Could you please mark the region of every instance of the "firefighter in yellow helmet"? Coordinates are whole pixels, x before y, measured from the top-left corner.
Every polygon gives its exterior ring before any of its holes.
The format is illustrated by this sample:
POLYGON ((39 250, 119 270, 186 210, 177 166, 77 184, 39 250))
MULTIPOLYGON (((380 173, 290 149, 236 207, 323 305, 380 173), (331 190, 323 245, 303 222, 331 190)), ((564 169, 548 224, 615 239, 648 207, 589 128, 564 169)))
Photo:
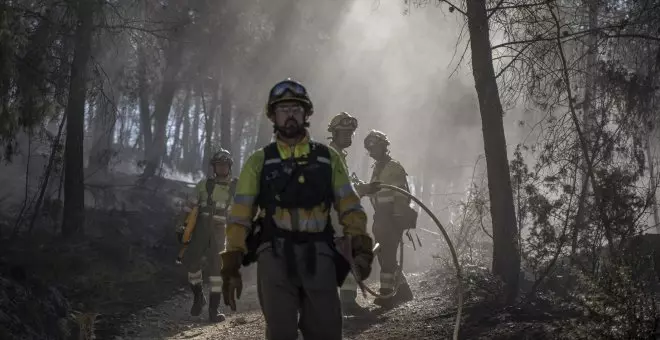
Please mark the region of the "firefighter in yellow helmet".
MULTIPOLYGON (((331 134, 330 139, 330 146, 339 152, 342 158, 344 165, 348 168, 346 160, 347 154, 346 149, 351 146, 353 137, 358 125, 357 119, 346 112, 341 112, 332 118, 327 129, 331 134)), ((365 311, 356 301, 358 284, 352 275, 348 275, 340 289, 340 298, 344 314, 356 314, 365 311)), ((332 214, 333 223, 337 223, 339 217, 335 214, 332 214)))
POLYGON ((319 339, 338 340, 342 338, 342 316, 337 287, 342 284, 350 269, 347 261, 336 249, 334 243, 334 230, 328 217, 333 206, 338 212, 344 234, 351 238, 354 261, 361 280, 369 276, 373 259, 373 242, 366 232, 366 216, 360 201, 349 180, 346 168, 336 150, 311 139, 307 130, 309 117, 313 114, 313 106, 305 87, 296 81, 288 79, 278 83, 270 90, 265 113, 274 125, 276 141, 253 153, 246 162, 239 177, 234 203, 230 208, 226 239, 226 249, 222 256, 223 293, 226 304, 234 310, 242 289, 240 266, 257 262, 257 286, 268 339, 296 339, 298 327, 305 339, 319 339), (256 223, 251 222, 258 208, 256 223))
MULTIPOLYGON (((397 250, 402 239, 404 230, 414 227, 414 222, 411 226, 409 216, 415 211, 410 208, 410 199, 400 194, 390 190, 381 190, 369 196, 375 212, 372 230, 376 241, 382 246, 378 258, 381 269, 380 278, 380 295, 391 294, 396 284, 399 284, 397 292, 392 298, 376 298, 374 303, 384 307, 390 307, 397 303, 411 300, 413 295, 403 273, 397 265, 397 250)), ((364 140, 364 146, 375 163, 371 179, 371 183, 381 183, 396 186, 409 191, 405 169, 400 163, 392 158, 389 153, 390 142, 385 134, 376 130, 371 130, 364 140)))
MULTIPOLYGON (((191 228, 187 234, 185 229, 178 229, 178 239, 185 245, 180 253, 181 261, 188 271, 188 279, 193 295, 193 303, 189 314, 197 317, 206 303, 202 287, 202 257, 206 257, 210 282, 209 307, 209 322, 220 322, 225 320, 225 316, 217 311, 221 302, 222 280, 220 273, 221 265, 221 252, 224 248, 224 233, 227 210, 231 203, 236 181, 231 175, 231 169, 233 161, 230 153, 223 148, 213 154, 209 162, 210 169, 208 178, 201 180, 196 187, 195 201, 191 205, 195 206, 198 218, 187 228, 191 228), (184 239, 184 235, 190 235, 189 239, 184 239)), ((190 205, 187 210, 192 211, 190 205)))

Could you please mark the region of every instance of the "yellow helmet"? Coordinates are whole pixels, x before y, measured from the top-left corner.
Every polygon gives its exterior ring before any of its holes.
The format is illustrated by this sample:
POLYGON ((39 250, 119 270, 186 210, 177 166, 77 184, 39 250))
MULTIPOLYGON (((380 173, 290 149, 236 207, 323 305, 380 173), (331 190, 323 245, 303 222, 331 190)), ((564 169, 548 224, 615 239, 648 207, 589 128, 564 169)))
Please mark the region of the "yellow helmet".
POLYGON ((342 112, 337 115, 333 117, 328 126, 328 132, 333 132, 337 130, 349 130, 354 131, 358 128, 358 123, 357 119, 346 112, 342 112))
POLYGON ((364 145, 365 149, 370 149, 375 146, 380 145, 388 146, 390 143, 387 137, 383 132, 376 130, 371 130, 364 140, 364 145))

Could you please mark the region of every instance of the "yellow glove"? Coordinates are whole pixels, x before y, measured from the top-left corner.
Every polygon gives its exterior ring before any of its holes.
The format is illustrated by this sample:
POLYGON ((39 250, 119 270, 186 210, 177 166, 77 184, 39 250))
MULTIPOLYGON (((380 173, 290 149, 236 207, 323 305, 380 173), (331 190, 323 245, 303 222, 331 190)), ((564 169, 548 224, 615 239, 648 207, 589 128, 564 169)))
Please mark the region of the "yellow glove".
POLYGON ((353 260, 359 277, 358 280, 362 281, 368 278, 372 269, 372 264, 374 256, 373 251, 373 241, 369 235, 355 235, 351 237, 351 243, 353 260))
POLYGON ((221 276, 223 280, 222 287, 222 293, 225 305, 229 306, 232 311, 236 311, 236 300, 240 298, 242 291, 242 280, 240 270, 243 254, 239 251, 232 251, 221 253, 222 263, 221 276))

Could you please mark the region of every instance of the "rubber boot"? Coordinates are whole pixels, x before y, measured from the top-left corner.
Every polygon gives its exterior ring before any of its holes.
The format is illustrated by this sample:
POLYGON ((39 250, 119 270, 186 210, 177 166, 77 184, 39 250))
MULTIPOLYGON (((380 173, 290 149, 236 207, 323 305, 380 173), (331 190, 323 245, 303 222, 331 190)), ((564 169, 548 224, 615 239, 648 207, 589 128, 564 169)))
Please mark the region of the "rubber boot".
POLYGON ((201 283, 195 285, 190 285, 193 293, 194 294, 193 299, 193 304, 190 311, 191 316, 200 316, 203 307, 206 303, 206 300, 204 296, 201 283))
POLYGON ((221 322, 225 320, 225 315, 217 311, 219 307, 221 298, 221 293, 217 292, 211 292, 209 300, 210 300, 209 305, 209 322, 216 323, 221 322))
POLYGON ((342 312, 343 316, 350 315, 358 315, 364 313, 365 309, 356 302, 357 292, 349 290, 340 290, 340 297, 342 312))
MULTIPOLYGON (((391 308, 393 305, 393 301, 392 297, 383 298, 381 297, 376 297, 374 301, 374 304, 384 308, 391 308)), ((381 295, 386 295, 391 294, 393 290, 390 288, 380 288, 379 293, 381 295)))
POLYGON ((414 297, 409 285, 406 281, 405 281, 401 283, 393 300, 397 303, 404 303, 413 300, 414 297))

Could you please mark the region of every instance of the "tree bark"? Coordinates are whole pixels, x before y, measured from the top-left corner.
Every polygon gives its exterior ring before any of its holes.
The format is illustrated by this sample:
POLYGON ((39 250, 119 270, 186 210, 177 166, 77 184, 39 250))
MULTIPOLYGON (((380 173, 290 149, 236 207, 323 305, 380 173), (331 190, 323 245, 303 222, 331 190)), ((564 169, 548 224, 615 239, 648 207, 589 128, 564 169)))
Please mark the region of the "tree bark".
POLYGON ((68 101, 66 111, 66 126, 67 130, 65 152, 65 169, 64 192, 65 198, 63 215, 62 234, 66 237, 70 237, 76 234, 82 234, 84 230, 85 211, 84 206, 84 185, 83 150, 85 107, 87 87, 87 66, 90 59, 94 9, 94 3, 86 0, 79 0, 75 3, 78 20, 78 25, 75 36, 75 50, 70 72, 70 85, 68 101))
POLYGON ((163 156, 166 152, 166 136, 167 124, 174 96, 178 86, 177 80, 179 71, 181 67, 182 51, 180 44, 172 41, 168 48, 166 60, 167 64, 164 74, 162 86, 155 102, 154 115, 154 122, 153 141, 151 149, 147 156, 145 169, 143 173, 143 177, 151 177, 155 175, 158 168, 160 167, 163 156))
POLYGON ((220 125, 219 123, 220 131, 220 144, 224 149, 232 151, 232 131, 231 127, 232 117, 232 97, 231 90, 228 85, 226 81, 223 80, 223 83, 221 89, 222 93, 221 102, 220 101, 221 107, 220 125))
POLYGON ((138 45, 138 92, 140 124, 144 157, 146 160, 151 151, 153 141, 152 130, 152 122, 150 108, 149 88, 147 76, 147 65, 145 48, 138 45))
POLYGON ((198 170, 199 165, 200 153, 199 155, 200 137, 199 133, 200 125, 200 121, 202 106, 202 95, 198 93, 197 98, 197 102, 195 106, 195 110, 193 120, 191 134, 191 142, 189 152, 189 158, 186 162, 187 166, 189 166, 190 172, 194 172, 198 170))
MULTIPOLYGON (((190 107, 191 97, 191 92, 189 88, 186 92, 183 102, 181 105, 181 109, 177 117, 175 125, 174 139, 172 145, 170 153, 170 158, 173 166, 178 166, 180 162, 181 154, 181 148, 180 146, 182 138, 181 137, 181 129, 184 122, 184 118, 187 118, 190 107)), ((183 127, 184 133, 190 132, 183 127)), ((188 128, 189 131, 189 125, 188 128)))
POLYGON ((467 0, 467 12, 471 49, 473 73, 480 109, 488 176, 488 182, 493 232, 493 262, 492 266, 493 274, 500 277, 504 284, 505 303, 513 303, 518 295, 518 283, 520 268, 520 256, 515 213, 504 130, 503 125, 503 111, 492 61, 492 54, 490 42, 488 20, 485 1, 481 0, 467 0))
POLYGON ((112 145, 116 120, 116 116, 113 111, 116 104, 115 95, 116 91, 114 88, 111 93, 105 93, 109 98, 102 96, 97 100, 100 100, 96 114, 93 118, 92 127, 92 147, 90 151, 88 168, 95 172, 107 173, 109 170, 109 166, 112 155, 112 145))

